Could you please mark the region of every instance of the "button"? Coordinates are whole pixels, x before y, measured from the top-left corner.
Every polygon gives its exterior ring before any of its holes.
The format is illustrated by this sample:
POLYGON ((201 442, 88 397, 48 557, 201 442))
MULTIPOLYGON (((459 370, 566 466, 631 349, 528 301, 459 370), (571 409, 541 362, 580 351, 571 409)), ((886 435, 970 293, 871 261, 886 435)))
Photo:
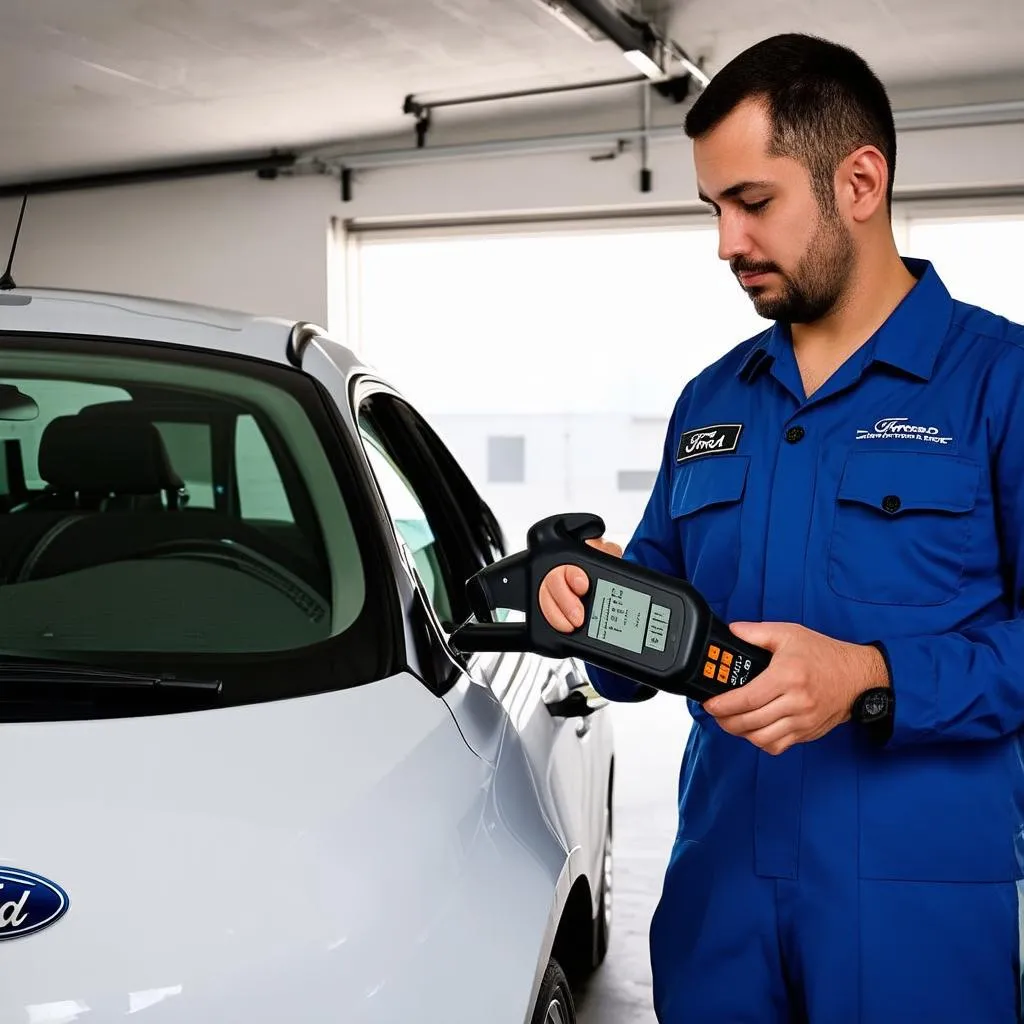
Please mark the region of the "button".
POLYGON ((733 655, 727 651, 722 653, 721 661, 722 665, 727 667, 732 665, 733 659, 733 655))
POLYGON ((792 426, 786 431, 785 438, 788 443, 796 443, 803 439, 805 432, 804 428, 800 426, 792 426))
POLYGON ((704 667, 703 673, 705 677, 709 678, 713 678, 715 675, 715 664, 711 662, 707 662, 704 667))
POLYGON ((882 506, 884 510, 890 513, 896 512, 901 506, 901 501, 899 497, 895 495, 886 495, 882 501, 882 506))
POLYGON ((729 669, 723 665, 720 669, 717 678, 719 682, 727 682, 729 678, 729 669))
POLYGON ((712 660, 717 660, 720 655, 720 650, 718 646, 712 645, 708 647, 707 657, 712 660))

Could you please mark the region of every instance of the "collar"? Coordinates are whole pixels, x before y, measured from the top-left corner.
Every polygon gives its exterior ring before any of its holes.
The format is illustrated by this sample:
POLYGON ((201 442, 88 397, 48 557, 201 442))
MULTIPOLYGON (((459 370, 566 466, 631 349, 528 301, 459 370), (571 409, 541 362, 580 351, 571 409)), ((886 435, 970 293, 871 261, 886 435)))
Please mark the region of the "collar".
POLYGON ((785 326, 777 322, 773 327, 753 339, 753 344, 741 361, 736 374, 745 382, 749 382, 771 367, 778 357, 780 345, 788 342, 788 331, 785 326))
MULTIPOLYGON (((930 261, 904 258, 903 263, 916 279, 916 283, 870 341, 872 347, 868 354, 870 360, 887 364, 924 380, 930 379, 939 350, 945 339, 953 313, 954 301, 930 261)), ((781 345, 789 344, 791 335, 787 324, 776 322, 771 328, 758 337, 740 362, 736 375, 746 382, 753 380, 777 360, 781 345)))
POLYGON ((872 361, 885 363, 924 380, 930 380, 939 351, 946 339, 954 308, 953 299, 930 261, 904 258, 903 262, 917 282, 873 337, 872 361))

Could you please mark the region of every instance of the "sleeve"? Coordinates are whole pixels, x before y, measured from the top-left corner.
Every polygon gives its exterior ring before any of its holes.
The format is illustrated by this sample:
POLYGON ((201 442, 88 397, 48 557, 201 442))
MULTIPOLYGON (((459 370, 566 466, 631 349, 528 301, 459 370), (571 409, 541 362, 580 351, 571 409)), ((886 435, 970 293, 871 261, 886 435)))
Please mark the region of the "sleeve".
MULTIPOLYGON (((688 395, 688 387, 680 397, 673 412, 664 441, 661 464, 651 493, 641 520, 623 552, 623 559, 678 577, 684 576, 684 564, 678 530, 671 517, 671 490, 675 448, 677 417, 680 407, 688 395)), ((587 674, 595 690, 608 700, 628 702, 637 702, 648 699, 658 692, 654 689, 589 663, 585 663, 587 674)))
MULTIPOLYGON (((895 697, 895 715, 888 747, 950 741, 985 741, 1008 735, 1024 727, 1024 545, 1024 444, 1024 403, 1015 401, 1009 389, 1004 393, 1003 408, 1010 407, 995 432, 991 460, 996 521, 994 537, 999 542, 1010 618, 939 635, 879 639, 875 643, 886 661, 895 697)), ((1022 376, 1019 366, 1005 378, 1018 387, 1022 376)))

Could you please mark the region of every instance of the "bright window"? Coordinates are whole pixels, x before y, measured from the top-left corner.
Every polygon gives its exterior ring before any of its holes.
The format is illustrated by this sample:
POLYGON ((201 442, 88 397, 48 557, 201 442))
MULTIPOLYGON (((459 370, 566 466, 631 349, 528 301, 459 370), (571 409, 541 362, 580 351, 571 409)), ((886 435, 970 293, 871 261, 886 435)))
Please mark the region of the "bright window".
POLYGON ((1018 278, 1021 251, 1024 247, 1024 217, 990 217, 909 218, 907 224, 907 242, 904 249, 907 254, 930 260, 955 299, 982 306, 1019 323, 1024 323, 1024 294, 1018 278))
MULTIPOLYGON (((757 315, 717 250, 717 229, 709 217, 697 216, 672 220, 480 229, 356 233, 353 344, 426 414, 504 524, 511 547, 522 544, 528 525, 553 511, 582 508, 600 513, 615 539, 628 539, 643 512, 661 453, 667 419, 684 384, 737 344, 771 325, 757 315), (520 467, 505 439, 514 438, 530 458, 523 482, 511 482, 520 467)), ((1017 320, 1024 321, 1024 293, 1011 278, 1024 242, 1024 217, 969 217, 952 212, 928 213, 909 207, 896 210, 894 223, 903 253, 932 260, 956 299, 978 303, 1017 320)))
POLYGON ((667 226, 571 228, 481 234, 359 235, 357 344, 363 357, 385 374, 432 422, 499 517, 513 547, 523 542, 528 525, 558 508, 588 507, 603 514, 610 535, 628 536, 642 513, 647 493, 635 483, 656 471, 667 420, 684 383, 731 347, 766 328, 718 255, 714 223, 703 217, 667 226))

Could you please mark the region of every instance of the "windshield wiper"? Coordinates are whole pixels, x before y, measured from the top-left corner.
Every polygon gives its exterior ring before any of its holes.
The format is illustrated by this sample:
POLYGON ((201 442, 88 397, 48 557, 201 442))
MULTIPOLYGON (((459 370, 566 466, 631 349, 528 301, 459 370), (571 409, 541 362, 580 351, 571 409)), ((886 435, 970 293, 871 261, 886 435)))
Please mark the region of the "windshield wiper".
POLYGON ((220 693, 223 683, 219 680, 206 680, 159 673, 138 673, 100 667, 88 667, 61 661, 19 660, 0 660, 0 684, 57 683, 78 683, 104 686, 146 687, 168 689, 188 689, 220 693))

